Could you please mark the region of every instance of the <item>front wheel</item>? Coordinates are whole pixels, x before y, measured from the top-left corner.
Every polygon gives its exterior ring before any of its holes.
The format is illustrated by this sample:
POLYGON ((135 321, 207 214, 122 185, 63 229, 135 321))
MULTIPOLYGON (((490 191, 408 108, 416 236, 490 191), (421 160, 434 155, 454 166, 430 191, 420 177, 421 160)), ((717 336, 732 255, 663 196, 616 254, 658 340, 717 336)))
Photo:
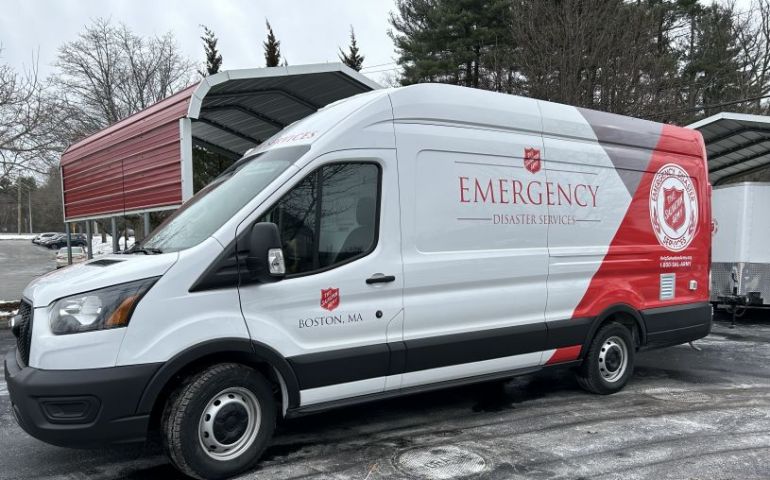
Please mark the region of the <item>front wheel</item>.
POLYGON ((616 322, 611 322, 601 327, 594 337, 577 375, 577 380, 581 387, 590 392, 600 394, 611 394, 621 390, 626 384, 633 372, 635 355, 635 345, 630 331, 624 326, 616 322))
POLYGON ((212 366, 193 376, 169 398, 163 413, 162 426, 163 445, 172 463, 182 472, 192 477, 204 479, 218 479, 230 477, 251 468, 256 464, 272 436, 276 420, 276 406, 270 385, 259 372, 242 365, 233 363, 224 363, 212 366))

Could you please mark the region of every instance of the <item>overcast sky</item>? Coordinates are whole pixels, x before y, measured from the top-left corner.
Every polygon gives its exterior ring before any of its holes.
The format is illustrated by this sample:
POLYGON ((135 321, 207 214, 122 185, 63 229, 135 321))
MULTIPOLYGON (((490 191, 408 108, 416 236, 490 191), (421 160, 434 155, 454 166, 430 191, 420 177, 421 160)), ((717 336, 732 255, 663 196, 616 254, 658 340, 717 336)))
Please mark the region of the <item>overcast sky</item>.
POLYGON ((102 17, 125 23, 133 31, 144 36, 162 34, 170 30, 174 32, 179 46, 187 56, 197 61, 203 61, 200 24, 205 24, 217 34, 224 61, 223 69, 231 69, 264 66, 262 43, 266 35, 265 18, 269 19, 277 38, 281 41, 282 54, 290 64, 337 62, 338 47, 348 45, 349 25, 353 25, 361 51, 366 57, 364 65, 372 78, 379 81, 389 72, 381 70, 394 68, 394 51, 392 42, 387 35, 389 12, 395 8, 392 0, 109 0, 0 0, 4 12, 0 16, 0 43, 3 49, 1 63, 7 62, 19 70, 29 67, 38 51, 41 73, 52 73, 58 47, 64 42, 74 40, 85 25, 95 18, 102 17))

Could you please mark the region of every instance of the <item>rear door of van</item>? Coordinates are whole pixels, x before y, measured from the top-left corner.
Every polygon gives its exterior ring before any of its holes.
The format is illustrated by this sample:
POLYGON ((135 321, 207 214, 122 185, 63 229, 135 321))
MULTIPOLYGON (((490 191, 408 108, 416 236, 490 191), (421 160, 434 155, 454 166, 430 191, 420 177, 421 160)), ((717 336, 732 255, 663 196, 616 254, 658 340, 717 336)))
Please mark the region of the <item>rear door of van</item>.
POLYGON ((404 271, 404 342, 406 353, 402 387, 406 387, 538 366, 545 343, 544 311, 546 302, 547 248, 546 241, 547 227, 542 220, 547 211, 542 199, 545 176, 537 156, 542 148, 539 117, 534 100, 473 90, 443 94, 438 89, 424 90, 405 90, 393 98, 402 209, 402 232, 404 271))

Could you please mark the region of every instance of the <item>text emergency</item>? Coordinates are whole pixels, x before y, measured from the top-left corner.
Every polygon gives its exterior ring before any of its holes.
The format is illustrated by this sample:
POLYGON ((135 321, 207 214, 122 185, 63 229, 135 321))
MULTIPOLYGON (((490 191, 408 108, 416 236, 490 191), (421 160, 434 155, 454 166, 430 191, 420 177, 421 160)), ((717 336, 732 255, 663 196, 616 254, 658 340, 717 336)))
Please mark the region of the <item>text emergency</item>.
POLYGON ((482 179, 475 177, 459 176, 459 193, 460 203, 518 204, 524 205, 575 206, 586 208, 597 208, 599 185, 594 185, 581 183, 575 184, 565 184, 550 182, 533 181, 523 182, 519 180, 506 178, 482 179))

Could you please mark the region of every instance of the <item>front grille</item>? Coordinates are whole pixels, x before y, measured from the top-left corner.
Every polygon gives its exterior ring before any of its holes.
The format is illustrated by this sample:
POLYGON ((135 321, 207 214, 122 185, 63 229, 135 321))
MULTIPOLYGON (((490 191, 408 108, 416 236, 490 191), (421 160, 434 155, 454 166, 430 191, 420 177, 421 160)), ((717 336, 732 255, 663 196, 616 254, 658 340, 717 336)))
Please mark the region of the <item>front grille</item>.
POLYGON ((32 321, 33 317, 32 310, 32 306, 26 301, 22 299, 19 307, 18 314, 20 317, 20 321, 18 329, 15 333, 17 334, 17 348, 19 355, 19 357, 23 363, 22 367, 27 366, 29 362, 30 351, 32 335, 32 321))

